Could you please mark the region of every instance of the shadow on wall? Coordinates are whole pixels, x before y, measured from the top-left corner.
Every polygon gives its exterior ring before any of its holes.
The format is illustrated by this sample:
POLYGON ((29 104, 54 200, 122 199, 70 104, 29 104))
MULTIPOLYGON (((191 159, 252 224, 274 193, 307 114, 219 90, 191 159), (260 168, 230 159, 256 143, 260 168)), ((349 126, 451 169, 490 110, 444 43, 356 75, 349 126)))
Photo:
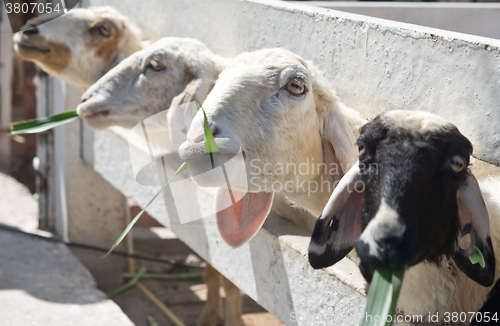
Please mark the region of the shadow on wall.
MULTIPOLYGON (((282 248, 278 237, 272 236, 267 233, 282 235, 292 235, 306 238, 311 237, 309 233, 299 228, 290 222, 284 222, 282 217, 271 211, 263 227, 267 231, 265 237, 259 237, 258 241, 265 239, 266 243, 256 243, 257 239, 253 239, 248 243, 252 261, 252 266, 254 271, 268 271, 268 278, 256 277, 256 293, 259 303, 264 306, 273 313, 272 307, 283 314, 275 316, 288 325, 295 325, 296 323, 292 317, 296 309, 292 295, 293 290, 289 280, 289 273, 285 257, 283 257, 283 252, 287 251, 282 248), (286 293, 286 297, 278 297, 271 295, 273 293, 286 293), (261 248, 268 248, 265 252, 261 248)), ((265 233, 261 232, 261 235, 265 233)))

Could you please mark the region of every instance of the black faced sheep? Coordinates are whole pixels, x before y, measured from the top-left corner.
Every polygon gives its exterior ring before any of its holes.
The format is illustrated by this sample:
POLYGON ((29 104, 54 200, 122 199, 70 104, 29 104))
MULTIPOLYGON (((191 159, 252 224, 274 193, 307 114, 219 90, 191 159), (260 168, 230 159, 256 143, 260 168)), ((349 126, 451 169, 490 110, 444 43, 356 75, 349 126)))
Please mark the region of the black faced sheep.
POLYGON ((476 179, 468 167, 472 146, 454 125, 435 115, 423 112, 401 111, 392 111, 380 115, 362 128, 358 142, 360 163, 349 171, 336 188, 315 227, 309 249, 309 261, 314 268, 321 268, 334 264, 355 246, 359 257, 360 269, 369 282, 377 265, 398 268, 408 267, 404 280, 398 307, 405 315, 422 315, 424 321, 438 312, 439 322, 446 322, 447 314, 476 311, 481 307, 494 280, 500 259, 495 259, 494 246, 498 247, 500 243, 500 209, 498 199, 493 196, 500 191, 500 179, 491 178, 481 183, 481 191, 476 179), (485 267, 470 262, 469 255, 474 252, 474 247, 481 251, 484 257, 485 267), (468 234, 470 243, 463 241, 468 234))

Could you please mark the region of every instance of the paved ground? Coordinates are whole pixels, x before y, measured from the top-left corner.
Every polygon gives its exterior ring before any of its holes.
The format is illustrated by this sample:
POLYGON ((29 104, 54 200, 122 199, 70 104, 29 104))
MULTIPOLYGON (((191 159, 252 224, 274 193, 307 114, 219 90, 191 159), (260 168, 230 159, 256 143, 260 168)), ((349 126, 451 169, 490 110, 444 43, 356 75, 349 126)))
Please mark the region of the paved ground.
MULTIPOLYGON (((10 326, 89 326, 108 326, 112 325, 121 326, 134 325, 113 301, 107 299, 104 293, 98 290, 91 275, 71 253, 65 246, 5 231, 0 231, 0 301, 1 325, 10 326)), ((37 205, 36 200, 29 191, 12 178, 0 173, 0 224, 12 226, 28 231, 34 231, 37 226, 37 205)))

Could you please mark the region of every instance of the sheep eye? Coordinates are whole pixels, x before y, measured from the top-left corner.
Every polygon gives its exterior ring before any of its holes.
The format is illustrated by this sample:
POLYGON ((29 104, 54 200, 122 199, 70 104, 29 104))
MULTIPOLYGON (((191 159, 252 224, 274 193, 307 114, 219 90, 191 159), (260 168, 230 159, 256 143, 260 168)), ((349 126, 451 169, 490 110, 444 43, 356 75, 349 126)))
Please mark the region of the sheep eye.
POLYGON ((361 144, 358 145, 359 155, 362 156, 366 153, 366 149, 365 145, 361 143, 361 144))
POLYGON ((99 31, 102 35, 107 37, 111 35, 111 31, 109 26, 105 25, 103 25, 99 27, 99 31))
POLYGON ((464 170, 466 166, 466 163, 464 158, 458 155, 455 155, 451 160, 450 162, 450 166, 453 171, 457 173, 458 173, 464 170))
POLYGON ((151 66, 153 70, 159 71, 165 68, 165 67, 162 63, 155 59, 151 59, 150 62, 150 66, 151 66))
POLYGON ((288 92, 293 95, 299 95, 303 94, 305 90, 305 86, 303 82, 299 79, 297 78, 293 78, 288 82, 286 87, 288 92))

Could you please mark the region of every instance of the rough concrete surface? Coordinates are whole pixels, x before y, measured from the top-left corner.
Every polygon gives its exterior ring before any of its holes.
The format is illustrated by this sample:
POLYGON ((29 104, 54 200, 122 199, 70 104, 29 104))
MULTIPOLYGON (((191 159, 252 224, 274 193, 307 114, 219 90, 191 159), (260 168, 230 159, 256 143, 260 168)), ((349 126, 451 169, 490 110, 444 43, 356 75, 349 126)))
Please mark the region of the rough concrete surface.
POLYGON ((500 21, 498 17, 500 14, 500 4, 493 2, 486 3, 468 2, 397 2, 378 1, 374 2, 342 1, 307 1, 307 5, 342 11, 396 21, 452 31, 497 39, 500 39, 500 21))
MULTIPOLYGON (((108 325, 124 326, 133 324, 117 305, 106 297, 104 293, 98 290, 92 276, 64 245, 57 244, 6 231, 0 229, 0 300, 0 325, 5 326, 89 326, 108 325)), ((26 188, 7 175, 0 174, 0 223, 31 232, 36 230, 38 220, 37 213, 37 201, 26 188)))

